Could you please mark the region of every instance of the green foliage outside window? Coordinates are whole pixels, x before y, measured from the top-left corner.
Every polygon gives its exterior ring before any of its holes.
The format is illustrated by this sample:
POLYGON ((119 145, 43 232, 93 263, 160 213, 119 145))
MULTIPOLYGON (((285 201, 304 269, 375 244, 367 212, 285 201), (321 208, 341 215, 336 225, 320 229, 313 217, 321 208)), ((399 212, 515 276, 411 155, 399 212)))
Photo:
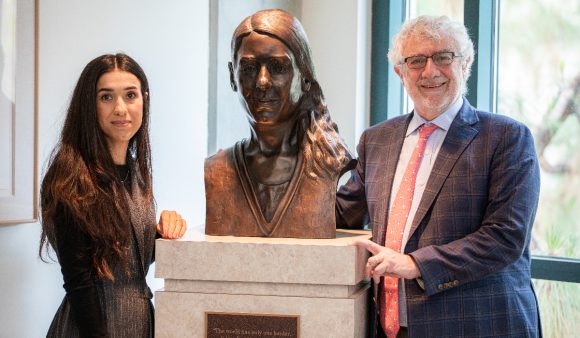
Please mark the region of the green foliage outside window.
MULTIPOLYGON (((499 112, 513 117, 527 124, 533 132, 540 162, 542 179, 540 202, 532 237, 532 252, 537 255, 560 256, 580 258, 580 150, 580 64, 580 1, 516 0, 504 0, 500 2, 499 88, 498 93, 499 112)), ((580 284, 571 283, 536 280, 534 282, 539 299, 544 335, 548 337, 576 337, 580 331, 580 284)))

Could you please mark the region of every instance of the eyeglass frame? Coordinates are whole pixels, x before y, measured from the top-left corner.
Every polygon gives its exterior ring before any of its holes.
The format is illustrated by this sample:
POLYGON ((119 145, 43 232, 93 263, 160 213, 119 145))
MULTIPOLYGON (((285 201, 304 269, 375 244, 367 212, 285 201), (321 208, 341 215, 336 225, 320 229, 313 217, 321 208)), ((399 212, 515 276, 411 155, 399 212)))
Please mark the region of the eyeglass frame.
POLYGON ((434 64, 439 67, 451 65, 455 59, 456 58, 460 58, 465 56, 463 55, 449 51, 443 51, 441 52, 436 52, 429 56, 421 55, 415 55, 404 58, 400 65, 405 64, 410 69, 422 69, 426 67, 428 58, 429 59, 431 59, 434 64), (415 58, 417 57, 424 57, 425 59, 425 63, 423 66, 414 68, 410 66, 407 62, 410 58, 415 58), (443 54, 450 54, 451 56, 451 60, 452 61, 447 64, 440 64, 432 57, 443 54))

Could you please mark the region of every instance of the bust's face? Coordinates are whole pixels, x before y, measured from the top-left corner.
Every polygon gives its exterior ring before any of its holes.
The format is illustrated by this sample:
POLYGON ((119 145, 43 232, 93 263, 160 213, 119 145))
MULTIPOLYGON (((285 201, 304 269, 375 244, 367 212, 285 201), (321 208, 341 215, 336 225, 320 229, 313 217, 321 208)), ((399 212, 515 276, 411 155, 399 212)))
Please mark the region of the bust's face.
POLYGON ((252 33, 243 39, 237 54, 237 60, 233 68, 234 78, 240 91, 240 98, 248 113, 249 120, 252 125, 277 125, 294 119, 297 115, 295 111, 302 94, 301 82, 302 78, 299 70, 296 64, 294 56, 284 43, 277 39, 269 36, 256 33, 252 33))

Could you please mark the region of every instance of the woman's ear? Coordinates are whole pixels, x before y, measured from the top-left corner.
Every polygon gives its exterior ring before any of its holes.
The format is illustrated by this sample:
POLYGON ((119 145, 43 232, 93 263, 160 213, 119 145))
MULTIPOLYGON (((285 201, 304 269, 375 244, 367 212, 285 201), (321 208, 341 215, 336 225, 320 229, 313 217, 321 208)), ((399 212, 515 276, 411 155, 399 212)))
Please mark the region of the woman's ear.
POLYGON ((233 66, 232 62, 228 62, 228 67, 230 75, 230 84, 233 91, 236 92, 237 90, 237 86, 235 82, 235 80, 233 66))
POLYGON ((311 85, 311 81, 305 78, 304 78, 302 82, 302 91, 304 92, 308 92, 310 89, 311 85))

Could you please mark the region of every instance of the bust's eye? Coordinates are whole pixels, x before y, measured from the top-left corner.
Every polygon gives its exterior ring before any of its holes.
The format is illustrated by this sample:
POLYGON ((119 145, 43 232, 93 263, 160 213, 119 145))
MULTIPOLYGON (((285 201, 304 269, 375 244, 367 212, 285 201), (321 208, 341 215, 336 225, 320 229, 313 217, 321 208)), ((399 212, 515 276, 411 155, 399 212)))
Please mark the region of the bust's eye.
POLYGON ((289 68, 289 66, 285 63, 281 61, 277 60, 272 60, 269 65, 268 67, 269 71, 273 74, 281 74, 287 72, 287 71, 289 68))
POLYGON ((240 72, 244 74, 252 74, 257 72, 258 67, 256 63, 254 62, 243 62, 241 63, 240 64, 240 72))

